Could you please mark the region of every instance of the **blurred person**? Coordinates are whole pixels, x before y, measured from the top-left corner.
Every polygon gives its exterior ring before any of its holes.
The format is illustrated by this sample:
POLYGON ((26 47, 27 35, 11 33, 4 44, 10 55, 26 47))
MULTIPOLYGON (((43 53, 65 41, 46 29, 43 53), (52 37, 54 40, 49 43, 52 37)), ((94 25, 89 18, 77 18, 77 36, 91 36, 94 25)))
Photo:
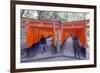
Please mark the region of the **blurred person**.
POLYGON ((43 35, 42 35, 40 39, 39 48, 40 46, 40 51, 43 55, 43 53, 45 50, 45 45, 47 44, 46 39, 43 35))

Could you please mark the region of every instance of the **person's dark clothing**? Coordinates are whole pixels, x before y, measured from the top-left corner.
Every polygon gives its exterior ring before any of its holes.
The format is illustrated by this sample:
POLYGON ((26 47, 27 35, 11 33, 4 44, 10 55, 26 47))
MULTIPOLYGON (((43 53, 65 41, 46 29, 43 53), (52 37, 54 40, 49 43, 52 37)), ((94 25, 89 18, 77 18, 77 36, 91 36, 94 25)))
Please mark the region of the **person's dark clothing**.
POLYGON ((81 48, 81 53, 83 57, 86 57, 86 48, 82 47, 81 48))
POLYGON ((40 44, 46 44, 46 40, 43 36, 40 40, 40 44))
POLYGON ((40 50, 42 54, 46 49, 45 46, 47 43, 45 38, 43 37, 41 37, 40 42, 40 50))
POLYGON ((74 38, 73 49, 74 47, 74 57, 76 58, 78 54, 78 58, 80 58, 80 51, 79 40, 76 38, 74 38))

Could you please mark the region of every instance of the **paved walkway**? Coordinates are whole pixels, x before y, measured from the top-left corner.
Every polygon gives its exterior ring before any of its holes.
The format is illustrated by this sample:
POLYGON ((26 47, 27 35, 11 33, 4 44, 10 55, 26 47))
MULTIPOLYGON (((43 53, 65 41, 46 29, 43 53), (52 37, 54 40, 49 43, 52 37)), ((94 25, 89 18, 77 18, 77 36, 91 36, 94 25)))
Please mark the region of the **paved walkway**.
POLYGON ((73 43, 73 42, 72 38, 68 38, 64 43, 62 47, 63 51, 62 53, 54 54, 53 53, 53 49, 55 49, 51 46, 49 46, 43 54, 39 52, 34 56, 32 56, 33 52, 31 55, 31 57, 28 57, 22 56, 21 61, 22 63, 25 62, 23 63, 28 62, 37 62, 48 61, 46 62, 51 61, 60 61, 67 60, 65 61, 72 60, 79 60, 88 59, 86 58, 82 58, 81 56, 81 59, 75 58, 74 57, 73 43))

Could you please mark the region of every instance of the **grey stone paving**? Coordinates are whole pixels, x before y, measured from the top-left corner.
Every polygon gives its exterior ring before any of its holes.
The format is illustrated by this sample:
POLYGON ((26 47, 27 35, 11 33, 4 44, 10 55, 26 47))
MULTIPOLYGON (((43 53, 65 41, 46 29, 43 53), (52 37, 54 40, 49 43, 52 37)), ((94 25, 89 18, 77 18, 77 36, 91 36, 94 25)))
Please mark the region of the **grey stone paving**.
POLYGON ((76 58, 74 58, 73 44, 73 42, 72 38, 68 38, 64 43, 62 47, 63 51, 62 53, 54 54, 53 53, 53 49, 55 49, 51 46, 50 45, 47 49, 46 47, 46 50, 43 54, 38 51, 38 53, 34 56, 33 57, 33 53, 29 56, 31 57, 25 57, 25 54, 21 56, 21 61, 22 63, 29 62, 42 62, 55 61, 63 61, 76 60, 84 60, 89 58, 85 58, 81 57, 80 59, 76 58))

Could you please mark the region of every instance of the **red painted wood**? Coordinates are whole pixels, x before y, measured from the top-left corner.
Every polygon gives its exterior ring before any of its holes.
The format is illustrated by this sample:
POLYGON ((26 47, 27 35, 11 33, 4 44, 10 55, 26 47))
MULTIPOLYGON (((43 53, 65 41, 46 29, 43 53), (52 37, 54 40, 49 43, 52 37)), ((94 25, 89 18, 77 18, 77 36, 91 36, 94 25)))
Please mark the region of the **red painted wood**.
POLYGON ((27 24, 25 25, 24 23, 23 26, 25 26, 26 30, 26 46, 29 47, 33 44, 39 41, 41 37, 42 34, 44 37, 52 36, 53 38, 53 43, 55 46, 56 42, 56 34, 55 36, 56 29, 60 29, 61 31, 61 36, 60 41, 62 45, 62 43, 66 38, 67 40, 68 35, 71 34, 74 36, 78 37, 81 42, 82 42, 83 46, 87 47, 86 46, 86 28, 90 26, 86 26, 88 25, 86 24, 90 22, 88 20, 76 22, 65 22, 61 24, 60 24, 56 21, 41 20, 37 20, 32 19, 28 20, 27 19, 27 24))

